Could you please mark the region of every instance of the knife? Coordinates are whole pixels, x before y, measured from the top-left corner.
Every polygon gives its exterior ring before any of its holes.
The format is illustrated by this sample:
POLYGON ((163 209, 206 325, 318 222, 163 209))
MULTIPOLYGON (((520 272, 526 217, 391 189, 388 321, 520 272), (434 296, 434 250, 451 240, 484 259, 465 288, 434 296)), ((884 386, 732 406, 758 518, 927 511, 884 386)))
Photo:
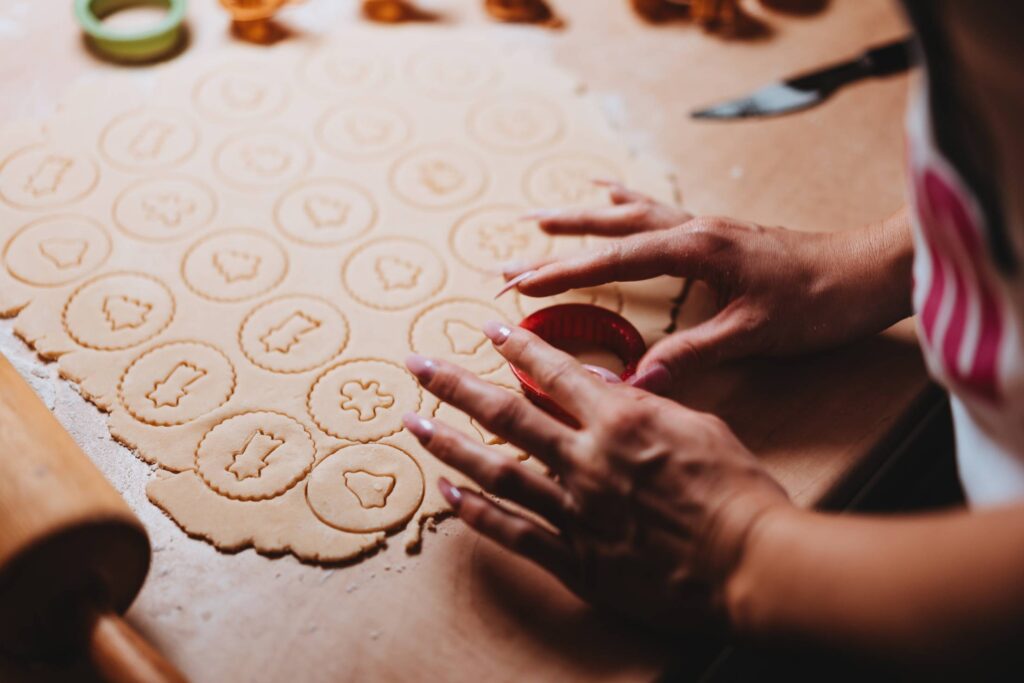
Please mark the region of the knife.
POLYGON ((854 59, 790 78, 758 89, 750 95, 691 112, 691 118, 726 120, 780 115, 808 108, 822 102, 843 85, 866 78, 887 76, 905 71, 913 65, 912 39, 908 37, 870 49, 854 59))

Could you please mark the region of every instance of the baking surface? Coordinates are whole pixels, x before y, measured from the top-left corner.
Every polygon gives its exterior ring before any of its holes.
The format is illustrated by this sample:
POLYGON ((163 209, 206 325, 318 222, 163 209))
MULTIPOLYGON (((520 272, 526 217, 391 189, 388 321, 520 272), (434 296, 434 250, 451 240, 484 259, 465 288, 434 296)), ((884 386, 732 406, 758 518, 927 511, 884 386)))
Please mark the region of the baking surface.
MULTIPOLYGON (((500 678, 645 680, 661 669, 673 648, 593 615, 533 569, 446 522, 426 538, 421 555, 409 557, 397 543, 359 565, 321 570, 288 558, 268 559, 249 551, 228 556, 187 537, 142 494, 150 469, 111 441, 102 416, 10 336, 11 323, 3 323, 2 347, 30 376, 81 445, 123 493, 149 529, 155 550, 151 577, 128 617, 195 680, 355 679, 361 677, 500 678)), ((550 50, 558 64, 589 84, 629 141, 673 164, 689 208, 805 229, 842 229, 880 218, 900 205, 904 78, 852 86, 822 107, 785 119, 728 126, 697 125, 685 119, 689 108, 742 92, 771 78, 849 54, 903 32, 888 2, 833 2, 825 13, 811 17, 769 16, 775 34, 764 40, 724 42, 683 24, 651 28, 634 21, 622 1, 561 3, 571 26, 562 35, 512 28, 501 33, 539 50, 550 50)), ((699 404, 717 406, 800 503, 814 504, 864 462, 908 413, 928 385, 907 326, 878 339, 810 359, 743 366, 695 380, 690 389, 699 404)), ((3 114, 6 120, 43 115, 75 80, 111 70, 82 53, 71 18, 13 1, 1 6, 3 114), (33 44, 31 68, 25 55, 33 44)), ((302 30, 295 40, 351 22, 351 6, 314 1, 283 16, 302 30)), ((195 2, 191 11, 193 44, 182 60, 225 42, 224 19, 213 3, 195 2)), ((450 2, 452 23, 477 24, 480 11, 462 2, 450 2)))

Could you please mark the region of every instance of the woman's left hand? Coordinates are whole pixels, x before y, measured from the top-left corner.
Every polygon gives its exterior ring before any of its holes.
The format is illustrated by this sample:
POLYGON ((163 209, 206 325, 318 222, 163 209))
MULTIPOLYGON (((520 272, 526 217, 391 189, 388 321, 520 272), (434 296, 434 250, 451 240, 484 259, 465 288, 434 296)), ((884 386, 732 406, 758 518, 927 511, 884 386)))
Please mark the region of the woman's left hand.
POLYGON ((587 601, 649 623, 679 629, 706 622, 709 617, 729 622, 724 592, 760 520, 773 513, 793 509, 785 493, 721 420, 627 385, 605 383, 570 356, 523 329, 490 322, 484 331, 509 363, 521 368, 580 425, 568 426, 520 397, 447 362, 412 356, 406 363, 427 390, 479 421, 486 428, 544 462, 555 477, 546 477, 440 422, 409 414, 405 424, 431 453, 476 481, 482 488, 538 515, 544 523, 442 479, 438 485, 458 516, 477 531, 544 567, 587 601))

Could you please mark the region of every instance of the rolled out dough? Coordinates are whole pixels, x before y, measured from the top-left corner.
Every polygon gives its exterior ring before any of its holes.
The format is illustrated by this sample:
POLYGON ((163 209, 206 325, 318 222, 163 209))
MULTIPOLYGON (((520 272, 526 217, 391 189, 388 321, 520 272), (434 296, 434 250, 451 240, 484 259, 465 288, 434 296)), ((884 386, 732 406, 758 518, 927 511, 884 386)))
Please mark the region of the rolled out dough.
MULTIPOLYGON (((590 239, 548 237, 520 216, 533 207, 607 202, 592 177, 616 177, 665 201, 674 198, 668 176, 655 162, 633 158, 572 78, 535 56, 506 49, 501 39, 409 28, 354 31, 321 43, 226 51, 222 55, 164 66, 149 91, 126 79, 95 83, 72 93, 58 115, 45 125, 15 124, 0 132, 0 313, 17 316, 15 331, 110 415, 110 432, 157 468, 146 492, 184 531, 228 550, 248 547, 323 562, 349 560, 384 543, 387 535, 405 529, 408 548, 417 545, 423 523, 446 508, 434 484, 440 474, 468 483, 427 454, 400 425, 404 411, 435 414, 514 458, 517 450, 422 391, 401 363, 410 351, 446 358, 511 389, 516 383, 479 328, 491 319, 514 321, 548 303, 511 294, 495 302, 501 262, 584 248, 590 239)), ((594 302, 625 314, 651 340, 666 326, 673 282, 576 291, 555 300, 594 302)))

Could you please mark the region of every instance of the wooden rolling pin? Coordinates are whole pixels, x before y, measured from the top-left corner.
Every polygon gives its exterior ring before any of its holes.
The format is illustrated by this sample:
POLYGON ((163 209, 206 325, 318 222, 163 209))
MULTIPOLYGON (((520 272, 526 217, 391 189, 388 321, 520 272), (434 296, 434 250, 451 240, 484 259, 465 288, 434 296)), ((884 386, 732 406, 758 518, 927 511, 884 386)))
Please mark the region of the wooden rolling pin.
POLYGON ((150 563, 150 548, 145 529, 122 499, 8 361, 0 353, 0 651, 16 660, 73 661, 85 656, 102 679, 117 682, 180 682, 186 679, 118 616, 128 608, 143 584, 150 563))

